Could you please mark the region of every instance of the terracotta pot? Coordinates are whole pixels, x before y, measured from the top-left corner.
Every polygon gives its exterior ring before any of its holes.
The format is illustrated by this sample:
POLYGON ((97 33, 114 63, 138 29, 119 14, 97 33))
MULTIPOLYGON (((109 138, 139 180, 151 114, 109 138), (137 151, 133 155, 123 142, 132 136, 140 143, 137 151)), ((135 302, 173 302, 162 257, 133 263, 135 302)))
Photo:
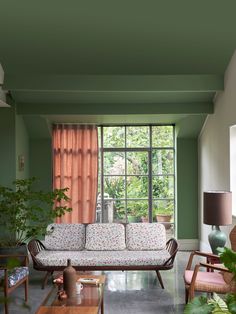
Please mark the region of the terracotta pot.
POLYGON ((166 229, 170 229, 171 225, 170 220, 171 222, 172 215, 170 214, 157 214, 156 217, 157 222, 162 223, 164 224, 162 225, 164 225, 166 229))

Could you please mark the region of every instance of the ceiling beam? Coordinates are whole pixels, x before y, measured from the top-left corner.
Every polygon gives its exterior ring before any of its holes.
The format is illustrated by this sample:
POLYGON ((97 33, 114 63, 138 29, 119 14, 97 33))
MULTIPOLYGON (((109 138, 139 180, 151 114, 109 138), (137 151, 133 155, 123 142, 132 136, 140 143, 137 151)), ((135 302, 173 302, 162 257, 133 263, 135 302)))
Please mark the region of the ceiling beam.
POLYGON ((152 91, 161 92, 210 92, 221 91, 224 87, 223 76, 217 75, 56 75, 52 76, 28 75, 21 75, 21 76, 5 74, 4 88, 9 90, 18 91, 65 91, 69 92, 78 91, 86 91, 91 92, 96 91, 119 91, 123 92, 128 91, 137 91, 148 92, 152 91))
POLYGON ((131 103, 127 104, 123 103, 101 104, 55 104, 37 104, 21 103, 17 104, 17 113, 19 114, 28 115, 26 114, 34 115, 38 114, 43 115, 54 115, 52 114, 63 115, 75 114, 82 115, 93 115, 100 114, 104 115, 131 114, 210 114, 214 112, 214 107, 213 103, 210 102, 206 103, 142 103, 131 103))

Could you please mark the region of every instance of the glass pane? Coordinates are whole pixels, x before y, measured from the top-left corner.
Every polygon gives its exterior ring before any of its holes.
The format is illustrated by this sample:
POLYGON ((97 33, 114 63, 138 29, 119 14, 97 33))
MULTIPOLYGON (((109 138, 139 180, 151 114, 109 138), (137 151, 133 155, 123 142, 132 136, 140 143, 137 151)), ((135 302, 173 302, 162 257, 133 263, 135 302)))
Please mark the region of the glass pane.
POLYGON ((152 146, 155 147, 172 147, 174 146, 173 135, 173 126, 153 126, 152 129, 152 146))
POLYGON ((127 204, 127 218, 128 222, 147 222, 148 220, 148 199, 147 201, 143 200, 139 200, 135 201, 128 201, 127 204))
POLYGON ((172 176, 159 176, 157 177, 153 177, 152 183, 153 197, 154 198, 173 198, 174 196, 174 177, 172 176))
POLYGON ((104 127, 103 130, 103 143, 104 147, 109 148, 117 148, 125 147, 125 127, 121 126, 122 127, 104 127))
POLYGON ((173 150, 153 150, 152 155, 152 170, 153 174, 174 174, 174 155, 173 150))
POLYGON ((137 176, 132 176, 127 177, 127 198, 148 198, 148 178, 147 176, 143 177, 137 176))
POLYGON ((150 143, 149 136, 149 127, 145 126, 130 126, 126 128, 127 135, 127 147, 149 147, 150 143))
POLYGON ((127 162, 127 174, 133 174, 131 175, 142 174, 148 174, 148 153, 146 152, 127 152, 126 158, 127 162))
POLYGON ((125 181, 123 176, 115 176, 111 177, 109 176, 105 176, 104 179, 104 197, 115 199, 125 198, 125 181))
POLYGON ((122 152, 104 152, 104 174, 107 175, 121 175, 125 173, 125 154, 122 152))
POLYGON ((113 209, 114 213, 114 217, 113 221, 115 222, 119 222, 124 223, 126 222, 125 203, 124 201, 116 200, 114 200, 113 207, 114 205, 113 209))

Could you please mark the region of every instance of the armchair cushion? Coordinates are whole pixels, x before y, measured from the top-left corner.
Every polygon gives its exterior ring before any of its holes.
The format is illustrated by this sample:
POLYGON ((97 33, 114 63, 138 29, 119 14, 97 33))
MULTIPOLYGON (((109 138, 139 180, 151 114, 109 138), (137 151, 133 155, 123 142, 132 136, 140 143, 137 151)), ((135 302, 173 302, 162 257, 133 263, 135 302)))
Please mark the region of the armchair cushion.
POLYGON ((59 224, 53 223, 48 226, 47 229, 48 234, 45 236, 45 240, 44 244, 47 250, 83 250, 85 246, 85 225, 81 224, 59 224))
MULTIPOLYGON (((22 279, 29 275, 29 268, 27 267, 17 267, 10 271, 8 269, 8 286, 9 288, 14 286, 15 285, 22 279)), ((0 278, 1 280, 4 279, 4 270, 0 270, 0 278)))
MULTIPOLYGON (((198 271, 197 276, 194 287, 195 287, 195 290, 200 291, 212 292, 213 291, 219 293, 226 293, 231 291, 230 286, 231 285, 226 282, 225 281, 223 275, 219 272, 208 272, 198 271)), ((193 272, 192 270, 186 270, 184 276, 185 284, 186 282, 189 286, 190 285, 192 280, 193 272)))
POLYGON ((97 223, 95 224, 89 224, 86 229, 86 243, 85 247, 87 250, 100 251, 108 251, 113 250, 111 251, 123 250, 126 248, 125 239, 125 230, 123 225, 122 224, 114 223, 97 223))
POLYGON ((160 250, 165 249, 166 243, 166 231, 164 225, 159 223, 131 223, 126 226, 126 241, 127 249, 136 251, 137 250, 160 250))

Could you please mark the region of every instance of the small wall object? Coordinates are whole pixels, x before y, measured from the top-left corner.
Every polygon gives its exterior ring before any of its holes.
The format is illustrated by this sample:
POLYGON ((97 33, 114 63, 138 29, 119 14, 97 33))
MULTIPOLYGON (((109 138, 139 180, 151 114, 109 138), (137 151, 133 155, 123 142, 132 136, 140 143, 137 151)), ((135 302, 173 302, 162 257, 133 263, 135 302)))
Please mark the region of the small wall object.
POLYGON ((76 270, 72 267, 71 263, 71 259, 68 259, 67 262, 67 267, 64 269, 63 274, 63 284, 65 292, 68 298, 71 298, 76 297, 76 270))
POLYGON ((18 170, 20 171, 24 171, 25 161, 24 155, 19 155, 18 158, 18 170))

